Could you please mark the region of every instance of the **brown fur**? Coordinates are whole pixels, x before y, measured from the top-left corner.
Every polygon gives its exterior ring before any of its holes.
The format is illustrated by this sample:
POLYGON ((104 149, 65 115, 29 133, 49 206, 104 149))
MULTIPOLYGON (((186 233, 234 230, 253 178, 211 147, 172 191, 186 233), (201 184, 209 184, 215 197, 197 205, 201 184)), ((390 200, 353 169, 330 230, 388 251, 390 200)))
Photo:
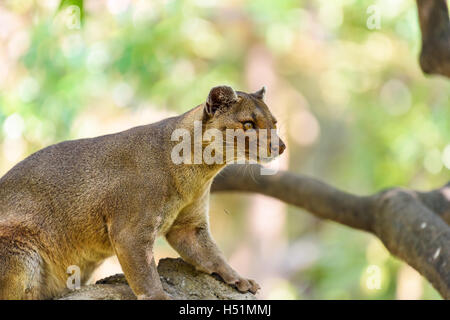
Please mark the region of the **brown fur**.
POLYGON ((212 179, 225 165, 185 164, 177 165, 171 162, 170 151, 176 143, 169 138, 175 128, 186 128, 193 131, 193 120, 203 121, 204 128, 239 128, 248 117, 260 128, 274 128, 275 120, 263 101, 264 90, 251 94, 236 92, 229 87, 221 86, 212 89, 206 102, 182 115, 114 134, 94 138, 63 142, 38 151, 19 163, 0 179, 0 299, 47 299, 66 291, 67 267, 75 264, 81 268, 82 281, 86 281, 102 260, 116 253, 133 292, 141 299, 169 299, 163 290, 156 270, 152 247, 157 236, 164 235, 184 259, 205 272, 219 274, 227 283, 236 284, 239 290, 256 292, 259 287, 254 281, 242 278, 228 265, 210 235, 208 224, 209 191, 212 179))

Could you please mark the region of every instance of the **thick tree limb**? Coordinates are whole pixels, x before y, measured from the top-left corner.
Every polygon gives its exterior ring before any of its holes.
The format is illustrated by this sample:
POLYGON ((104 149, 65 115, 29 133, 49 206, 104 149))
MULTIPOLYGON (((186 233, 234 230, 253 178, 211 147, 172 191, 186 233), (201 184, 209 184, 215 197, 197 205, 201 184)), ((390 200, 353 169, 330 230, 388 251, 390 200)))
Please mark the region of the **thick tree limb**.
POLYGON ((339 190, 325 183, 310 177, 282 171, 274 175, 260 175, 260 166, 254 165, 243 168, 237 165, 233 165, 226 168, 214 181, 212 188, 212 192, 227 191, 254 192, 273 197, 290 204, 307 210, 318 217, 330 220, 358 229, 372 233, 378 237, 392 254, 403 260, 420 272, 439 291, 443 298, 450 300, 450 183, 443 187, 429 192, 420 192, 399 188, 386 190, 371 196, 357 196, 339 190))
MULTIPOLYGON (((217 277, 198 271, 192 266, 180 259, 165 258, 159 261, 158 270, 163 287, 166 293, 170 295, 173 299, 182 300, 254 300, 257 298, 251 293, 241 293, 237 289, 226 284, 217 277)), ((128 284, 123 274, 117 274, 115 275, 98 281, 93 285, 82 286, 79 290, 71 291, 66 293, 56 299, 63 300, 135 300, 136 298, 128 284)))
POLYGON ((420 65, 425 74, 439 74, 450 78, 450 26, 449 15, 446 0, 417 0, 417 5, 418 9, 420 26, 422 34, 422 48, 420 56, 420 65))

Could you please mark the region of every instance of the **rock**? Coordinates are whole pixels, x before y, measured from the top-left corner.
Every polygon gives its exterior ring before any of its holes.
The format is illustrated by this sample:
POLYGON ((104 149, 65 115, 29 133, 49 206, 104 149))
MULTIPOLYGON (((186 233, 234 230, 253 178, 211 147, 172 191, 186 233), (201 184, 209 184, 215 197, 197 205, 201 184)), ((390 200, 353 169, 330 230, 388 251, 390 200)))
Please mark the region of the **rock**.
MULTIPOLYGON (((247 293, 241 293, 235 288, 224 283, 219 277, 210 275, 197 271, 190 265, 179 258, 177 259, 167 258, 159 260, 158 269, 164 290, 175 299, 196 300, 256 300, 255 294, 247 293)), ((59 298, 61 300, 132 300, 136 298, 128 285, 126 280, 123 274, 118 274, 98 281, 93 285, 82 286, 80 289, 68 293, 59 298)))

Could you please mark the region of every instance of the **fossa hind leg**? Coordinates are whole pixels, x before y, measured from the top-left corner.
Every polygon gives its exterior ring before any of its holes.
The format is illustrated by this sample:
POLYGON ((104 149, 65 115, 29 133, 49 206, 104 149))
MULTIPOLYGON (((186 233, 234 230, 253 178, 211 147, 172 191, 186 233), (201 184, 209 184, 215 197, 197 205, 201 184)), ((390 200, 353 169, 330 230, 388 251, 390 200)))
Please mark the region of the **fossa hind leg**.
POLYGON ((39 299, 43 298, 41 291, 41 263, 39 255, 34 251, 10 246, 6 247, 4 242, 0 241, 0 299, 5 300, 39 299))

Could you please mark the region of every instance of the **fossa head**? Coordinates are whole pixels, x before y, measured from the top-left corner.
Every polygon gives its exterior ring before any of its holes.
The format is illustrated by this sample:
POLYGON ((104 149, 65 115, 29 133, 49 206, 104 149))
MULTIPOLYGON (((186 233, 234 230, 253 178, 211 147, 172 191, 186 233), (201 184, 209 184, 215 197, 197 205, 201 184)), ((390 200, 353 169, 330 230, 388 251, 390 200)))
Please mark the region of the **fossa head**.
POLYGON ((228 147, 233 146, 237 150, 233 160, 252 160, 258 162, 268 162, 284 152, 286 146, 276 133, 277 125, 277 120, 270 111, 264 100, 266 90, 265 86, 255 93, 247 93, 233 90, 230 86, 218 86, 211 89, 204 105, 203 114, 203 126, 204 130, 208 130, 212 129, 219 130, 223 135, 223 146, 228 147), (233 138, 230 143, 229 135, 232 132, 244 134, 246 138, 245 145, 239 145, 238 140, 233 138), (252 136, 256 146, 251 144, 252 136))

